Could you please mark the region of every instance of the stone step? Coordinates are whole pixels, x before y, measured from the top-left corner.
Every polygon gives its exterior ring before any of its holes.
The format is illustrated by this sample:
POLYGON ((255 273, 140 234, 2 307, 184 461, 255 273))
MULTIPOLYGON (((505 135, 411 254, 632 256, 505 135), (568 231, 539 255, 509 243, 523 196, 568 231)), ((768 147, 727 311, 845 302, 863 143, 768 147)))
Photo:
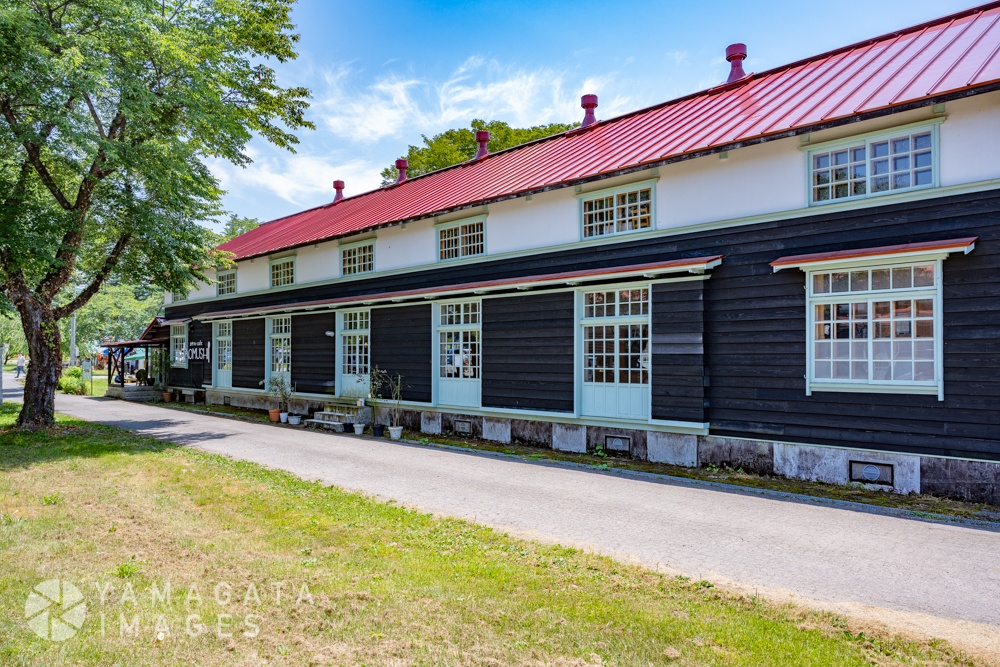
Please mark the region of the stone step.
POLYGON ((345 432, 345 425, 341 422, 313 419, 303 420, 303 424, 310 426, 318 426, 330 430, 341 433, 345 432))

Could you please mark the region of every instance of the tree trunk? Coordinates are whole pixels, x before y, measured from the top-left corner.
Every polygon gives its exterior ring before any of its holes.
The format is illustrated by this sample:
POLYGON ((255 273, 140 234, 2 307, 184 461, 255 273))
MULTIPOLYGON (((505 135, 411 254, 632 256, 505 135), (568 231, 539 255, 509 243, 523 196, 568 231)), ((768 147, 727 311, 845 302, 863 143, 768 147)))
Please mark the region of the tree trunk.
POLYGON ((52 310, 41 306, 36 302, 23 302, 18 304, 24 331, 27 339, 29 364, 25 383, 23 405, 18 420, 18 425, 23 428, 34 429, 50 426, 54 423, 54 395, 61 372, 62 359, 60 333, 52 310))

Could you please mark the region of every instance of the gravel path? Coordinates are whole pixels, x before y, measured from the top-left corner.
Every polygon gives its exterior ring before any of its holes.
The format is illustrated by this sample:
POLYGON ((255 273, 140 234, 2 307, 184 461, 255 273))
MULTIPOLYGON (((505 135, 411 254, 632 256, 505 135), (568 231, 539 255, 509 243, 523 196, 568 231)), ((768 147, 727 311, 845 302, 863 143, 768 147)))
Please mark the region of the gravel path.
MULTIPOLYGON (((394 500, 426 511, 469 519, 526 537, 581 547, 685 575, 848 614, 860 619, 946 638, 986 656, 1000 656, 1000 533, 968 527, 945 525, 634 478, 625 478, 574 468, 318 432, 277 427, 112 400, 57 395, 57 409, 62 413, 289 471, 300 476, 394 500)), ((5 379, 5 399, 18 398, 10 374, 5 379)))

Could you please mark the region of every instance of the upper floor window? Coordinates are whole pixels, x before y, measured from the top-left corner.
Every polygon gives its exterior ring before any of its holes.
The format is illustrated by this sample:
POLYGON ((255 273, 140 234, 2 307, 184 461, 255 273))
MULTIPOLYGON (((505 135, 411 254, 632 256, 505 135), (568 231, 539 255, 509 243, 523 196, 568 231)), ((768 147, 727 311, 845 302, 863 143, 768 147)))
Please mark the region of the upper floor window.
POLYGON ((582 229, 584 238, 588 238, 626 233, 653 228, 653 186, 637 187, 633 185, 608 192, 603 192, 596 196, 590 196, 582 200, 582 229))
POLYGON ((217 296, 222 296, 236 293, 236 270, 217 272, 217 296))
POLYGON ((484 220, 465 222, 438 228, 439 254, 439 260, 449 260, 485 254, 485 243, 484 220))
POLYGON ((289 257, 272 261, 270 265, 270 287, 280 287, 294 284, 295 280, 295 257, 289 257))
POLYGON ((937 124, 843 141, 809 150, 809 160, 811 204, 820 204, 834 201, 860 198, 935 186, 937 182, 937 124))
POLYGON ((367 273, 374 271, 374 242, 369 241, 364 243, 343 247, 341 250, 341 257, 342 275, 349 275, 367 273))
POLYGON ((188 364, 188 357, 187 353, 188 341, 188 332, 186 324, 172 324, 170 327, 170 338, 171 366, 181 368, 187 368, 188 364))

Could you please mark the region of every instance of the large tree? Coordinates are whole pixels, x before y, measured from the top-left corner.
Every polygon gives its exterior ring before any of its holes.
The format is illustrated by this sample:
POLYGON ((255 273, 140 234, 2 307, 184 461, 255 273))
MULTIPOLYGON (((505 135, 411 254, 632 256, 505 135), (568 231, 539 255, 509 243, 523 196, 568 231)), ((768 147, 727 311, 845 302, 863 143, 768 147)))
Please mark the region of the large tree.
MULTIPOLYGON (((119 340, 133 340, 138 338, 163 307, 163 291, 146 285, 106 284, 90 301, 76 312, 76 336, 77 346, 83 356, 92 356, 103 342, 119 340)), ((61 320, 60 331, 64 356, 70 356, 70 334, 71 318, 61 320)))
POLYGON ((297 141, 292 132, 311 125, 303 118, 308 90, 279 86, 268 60, 285 61, 296 57, 290 15, 292 0, 5 0, 0 8, 0 231, 0 290, 19 313, 32 361, 18 424, 26 428, 52 424, 54 392, 61 365, 59 321, 85 305, 109 278, 182 291, 213 262, 211 234, 196 222, 218 215, 221 190, 205 164, 208 159, 225 159, 242 166, 249 162, 245 147, 254 134, 289 150, 297 141))
MULTIPOLYGON (((489 150, 494 152, 575 128, 577 124, 562 124, 556 123, 525 128, 513 128, 503 121, 485 121, 475 118, 471 124, 471 129, 464 128, 448 130, 432 137, 422 136, 423 146, 410 145, 406 157, 408 161, 408 176, 415 176, 427 173, 472 159, 478 151, 478 144, 475 137, 477 131, 488 130, 490 134, 489 150)), ((399 174, 395 166, 389 166, 381 172, 383 186, 394 184, 399 174)))

